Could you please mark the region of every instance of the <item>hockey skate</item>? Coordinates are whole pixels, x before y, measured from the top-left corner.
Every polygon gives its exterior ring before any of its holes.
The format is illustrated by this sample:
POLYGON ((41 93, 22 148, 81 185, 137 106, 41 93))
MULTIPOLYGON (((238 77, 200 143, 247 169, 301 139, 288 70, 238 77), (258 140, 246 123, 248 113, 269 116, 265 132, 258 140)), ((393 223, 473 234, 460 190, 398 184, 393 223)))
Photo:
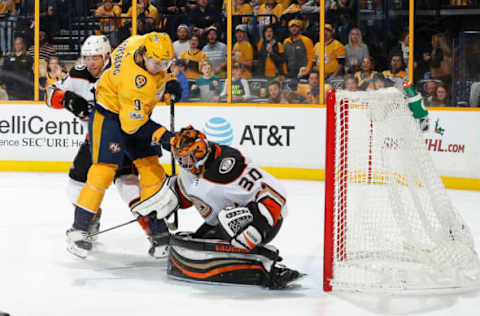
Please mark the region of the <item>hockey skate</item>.
POLYGON ((265 286, 269 288, 274 290, 287 288, 290 284, 297 280, 298 280, 306 275, 295 270, 289 268, 282 264, 277 263, 273 264, 267 279, 266 278, 265 286))
POLYGON ((168 252, 170 235, 168 232, 166 232, 155 235, 147 237, 151 244, 150 249, 149 247, 148 253, 153 257, 157 259, 165 258, 168 256, 168 252))
POLYGON ((83 259, 85 259, 92 248, 92 242, 88 236, 89 232, 76 229, 72 227, 66 231, 67 247, 67 251, 74 255, 83 259))

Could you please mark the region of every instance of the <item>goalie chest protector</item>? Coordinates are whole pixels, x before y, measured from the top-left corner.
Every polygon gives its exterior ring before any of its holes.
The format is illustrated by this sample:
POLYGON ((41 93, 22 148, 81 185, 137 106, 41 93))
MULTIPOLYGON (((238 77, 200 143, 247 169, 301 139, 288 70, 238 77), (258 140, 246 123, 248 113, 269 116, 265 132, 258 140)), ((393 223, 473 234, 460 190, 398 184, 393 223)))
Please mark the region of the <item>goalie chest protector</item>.
POLYGON ((214 144, 214 149, 206 163, 206 168, 204 173, 200 178, 181 168, 180 169, 179 185, 182 192, 187 198, 191 200, 207 224, 214 226, 218 224, 218 212, 227 207, 246 205, 251 202, 256 202, 256 198, 259 192, 266 190, 273 190, 284 197, 286 197, 285 190, 278 180, 258 167, 247 158, 242 155, 238 150, 228 146, 214 144))

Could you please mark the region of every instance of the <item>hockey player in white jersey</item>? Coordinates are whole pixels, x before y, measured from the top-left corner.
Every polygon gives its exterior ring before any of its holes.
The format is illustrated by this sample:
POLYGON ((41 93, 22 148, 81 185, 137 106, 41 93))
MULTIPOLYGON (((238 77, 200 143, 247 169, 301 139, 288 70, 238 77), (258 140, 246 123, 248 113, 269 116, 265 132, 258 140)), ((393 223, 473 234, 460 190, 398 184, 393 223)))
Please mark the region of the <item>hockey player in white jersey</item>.
POLYGON ((181 209, 194 205, 206 222, 193 234, 180 233, 171 237, 168 267, 168 274, 177 278, 200 281, 262 285, 274 289, 283 288, 303 275, 278 263, 281 259, 276 248, 267 244, 276 236, 287 213, 286 198, 286 191, 278 180, 258 167, 249 159, 243 156, 241 152, 231 147, 209 142, 202 132, 188 126, 180 131, 171 141, 171 150, 179 167, 179 175, 171 180, 170 184, 178 194, 181 209))
MULTIPOLYGON (((87 38, 81 48, 82 65, 78 65, 71 69, 68 75, 63 79, 47 87, 47 98, 46 102, 49 107, 60 109, 64 108, 70 111, 84 123, 85 132, 88 130, 88 119, 95 101, 95 84, 105 69, 110 66, 111 45, 105 35, 92 35, 87 38)), ((89 138, 87 134, 85 140, 80 147, 69 171, 69 182, 67 186, 67 191, 70 201, 75 204, 82 188, 86 181, 89 168, 92 164, 89 138)), ((136 170, 131 161, 127 157, 115 175, 115 183, 122 199, 130 206, 140 199, 139 183, 136 170)), ((159 258, 166 256, 166 246, 156 247, 155 238, 169 238, 168 229, 163 221, 150 221, 146 219, 138 221, 147 234, 151 245, 148 253, 154 257, 159 258)), ((78 257, 85 258, 93 246, 94 238, 88 238, 86 241, 79 231, 73 227, 67 231, 67 250, 78 257)), ((96 216, 89 226, 88 233, 92 234, 99 231, 101 211, 96 216)))

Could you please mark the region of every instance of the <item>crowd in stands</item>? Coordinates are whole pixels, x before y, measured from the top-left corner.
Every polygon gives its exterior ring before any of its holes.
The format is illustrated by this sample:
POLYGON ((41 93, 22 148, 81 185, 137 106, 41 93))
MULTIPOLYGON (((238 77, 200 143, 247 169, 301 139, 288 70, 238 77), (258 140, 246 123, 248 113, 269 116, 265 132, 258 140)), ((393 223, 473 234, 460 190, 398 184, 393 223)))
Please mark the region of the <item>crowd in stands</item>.
MULTIPOLYGON (((325 57, 325 70, 326 88, 342 88, 350 90, 372 90, 390 86, 400 87, 408 77, 409 39, 408 32, 402 32, 399 28, 396 45, 388 48, 386 61, 376 61, 371 52, 370 42, 359 27, 357 9, 375 9, 381 1, 351 0, 326 0, 325 52, 321 51, 319 18, 320 0, 137 0, 137 33, 144 34, 154 30, 168 33, 172 39, 176 60, 172 68, 185 89, 182 101, 225 102, 227 93, 227 27, 226 16, 231 2, 233 15, 232 80, 232 102, 243 102, 306 103, 317 104, 325 101, 319 99, 319 70, 321 57, 325 57)), ((55 0, 40 0, 41 31, 40 36, 40 85, 41 93, 49 83, 62 78, 68 70, 58 57, 50 39, 61 29, 68 28, 74 17, 87 17, 95 20, 94 33, 107 35, 113 48, 131 34, 132 0, 95 0, 75 1, 55 0)), ((420 82, 427 106, 449 106, 453 53, 445 34, 437 34, 432 37, 431 48, 424 52, 423 59, 415 60, 415 80, 420 82)), ((32 28, 28 29, 11 40, 2 35, 0 48, 5 55, 2 67, 3 73, 16 74, 26 86, 9 85, 9 80, 0 75, 0 98, 19 99, 31 99, 33 95, 33 53, 32 28), (13 43, 13 47, 8 46, 9 41, 13 43)), ((0 14, 15 15, 29 10, 24 7, 32 6, 33 0, 0 0, 0 14)), ((467 0, 458 1, 450 0, 452 5, 468 5, 472 2, 467 0)), ((401 7, 405 1, 391 1, 401 7)))

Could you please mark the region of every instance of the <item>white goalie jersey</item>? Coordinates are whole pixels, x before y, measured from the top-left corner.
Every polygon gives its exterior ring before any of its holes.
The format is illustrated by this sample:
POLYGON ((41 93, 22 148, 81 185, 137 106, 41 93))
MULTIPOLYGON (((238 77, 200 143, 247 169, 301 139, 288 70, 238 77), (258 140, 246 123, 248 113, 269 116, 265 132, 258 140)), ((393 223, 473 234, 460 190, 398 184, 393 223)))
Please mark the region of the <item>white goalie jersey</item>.
POLYGON ((286 200, 286 192, 281 183, 271 175, 259 168, 237 150, 228 146, 214 144, 213 150, 205 164, 205 170, 199 177, 181 168, 177 180, 178 188, 182 196, 194 205, 208 225, 214 226, 218 225, 218 214, 223 208, 245 206, 253 202, 258 204, 258 209, 267 220, 272 227, 277 221, 287 215, 286 200))

